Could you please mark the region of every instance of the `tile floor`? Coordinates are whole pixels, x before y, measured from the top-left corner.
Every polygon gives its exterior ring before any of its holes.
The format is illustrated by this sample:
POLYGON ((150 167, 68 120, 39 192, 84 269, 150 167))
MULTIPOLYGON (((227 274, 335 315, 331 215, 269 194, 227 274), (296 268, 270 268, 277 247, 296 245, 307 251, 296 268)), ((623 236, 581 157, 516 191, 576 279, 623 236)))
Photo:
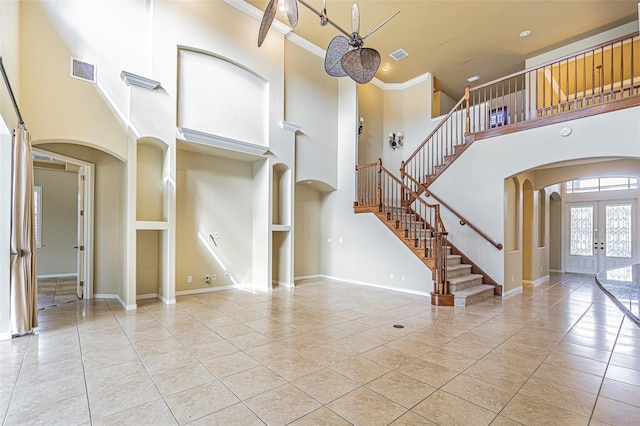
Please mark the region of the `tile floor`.
POLYGON ((77 300, 76 289, 77 283, 75 277, 60 277, 56 278, 38 279, 38 310, 55 307, 67 303, 74 302, 77 300))
POLYGON ((33 335, 0 342, 0 417, 6 425, 54 424, 67 425, 161 425, 168 424, 227 425, 401 425, 638 424, 640 417, 640 329, 628 321, 588 276, 554 275, 552 281, 503 300, 498 298, 465 308, 431 307, 427 298, 322 280, 302 281, 294 290, 279 287, 267 295, 235 290, 180 297, 176 306, 166 306, 155 300, 141 300, 137 311, 125 312, 115 300, 76 301, 40 311, 40 326, 33 335))

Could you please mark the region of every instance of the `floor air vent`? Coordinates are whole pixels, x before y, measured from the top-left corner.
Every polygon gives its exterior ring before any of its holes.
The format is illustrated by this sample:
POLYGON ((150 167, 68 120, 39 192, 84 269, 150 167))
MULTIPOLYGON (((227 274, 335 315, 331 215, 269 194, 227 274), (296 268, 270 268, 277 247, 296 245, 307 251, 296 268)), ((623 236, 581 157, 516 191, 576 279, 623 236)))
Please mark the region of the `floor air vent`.
POLYGON ((71 58, 71 76, 82 80, 91 82, 96 84, 96 69, 95 65, 80 60, 75 58, 71 58))

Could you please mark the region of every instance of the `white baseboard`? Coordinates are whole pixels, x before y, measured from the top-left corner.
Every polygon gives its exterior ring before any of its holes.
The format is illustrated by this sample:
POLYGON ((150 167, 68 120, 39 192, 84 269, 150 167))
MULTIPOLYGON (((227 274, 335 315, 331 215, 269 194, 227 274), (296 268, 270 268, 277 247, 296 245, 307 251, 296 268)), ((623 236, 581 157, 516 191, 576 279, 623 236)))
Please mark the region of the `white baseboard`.
POLYGON ((383 289, 392 291, 396 291, 402 293, 406 293, 421 296, 425 296, 430 297, 430 292, 426 292, 408 289, 404 288, 392 287, 371 283, 353 280, 346 279, 324 275, 319 275, 318 278, 322 278, 345 283, 383 289))
POLYGON ((536 286, 544 283, 549 281, 551 276, 547 275, 545 276, 544 276, 532 281, 530 280, 522 280, 523 284, 527 284, 529 285, 536 286))
POLYGON ((51 274, 47 274, 37 275, 37 279, 43 279, 56 278, 69 277, 69 278, 73 277, 77 278, 78 274, 75 272, 71 273, 65 273, 51 274))
POLYGON ((3 333, 0 333, 0 341, 4 340, 8 340, 12 339, 12 335, 11 332, 7 332, 3 333))
POLYGON ((275 285, 283 287, 291 288, 295 287, 294 283, 286 282, 284 281, 272 280, 272 284, 275 285))
POLYGON ((516 294, 522 293, 524 287, 520 286, 518 287, 517 287, 505 292, 503 292, 502 296, 503 300, 505 298, 507 298, 516 294))
POLYGON ((136 310, 137 308, 137 304, 135 304, 127 305, 121 297, 117 294, 95 294, 92 296, 96 299, 114 299, 118 301, 123 307, 126 311, 132 310, 136 310))
POLYGON ((294 277, 294 282, 297 281, 303 280, 312 279, 324 278, 324 276, 320 274, 313 274, 315 275, 310 275, 294 277))
POLYGON ((565 273, 563 272, 565 271, 561 270, 550 269, 549 272, 556 273, 565 273))
POLYGON ((158 293, 152 293, 148 294, 136 295, 136 300, 150 299, 157 298, 158 298, 158 293))
POLYGON ((176 304, 176 300, 175 298, 171 299, 168 299, 163 296, 159 296, 159 298, 164 304, 169 305, 176 304))
POLYGON ((227 286, 211 287, 196 289, 177 291, 176 292, 176 296, 195 294, 205 293, 219 291, 227 290, 236 288, 236 286, 230 285, 232 286, 227 286))

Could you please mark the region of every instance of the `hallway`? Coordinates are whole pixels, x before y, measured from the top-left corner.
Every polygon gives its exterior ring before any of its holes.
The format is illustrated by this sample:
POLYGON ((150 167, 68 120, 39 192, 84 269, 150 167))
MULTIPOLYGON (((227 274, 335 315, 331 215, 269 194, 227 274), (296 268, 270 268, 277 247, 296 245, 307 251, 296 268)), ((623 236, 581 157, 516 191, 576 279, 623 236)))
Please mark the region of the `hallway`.
POLYGON ((124 311, 116 300, 77 301, 40 311, 40 326, 33 335, 0 342, 0 411, 4 425, 57 424, 217 424, 226 425, 343 424, 374 425, 487 424, 506 425, 529 424, 630 424, 640 418, 640 329, 628 320, 597 287, 592 276, 554 275, 550 281, 503 300, 497 297, 465 308, 434 307, 423 297, 323 280, 307 280, 293 289, 277 288, 266 294, 233 290, 178 297, 177 306, 166 306, 156 300, 140 300, 137 311, 124 311))

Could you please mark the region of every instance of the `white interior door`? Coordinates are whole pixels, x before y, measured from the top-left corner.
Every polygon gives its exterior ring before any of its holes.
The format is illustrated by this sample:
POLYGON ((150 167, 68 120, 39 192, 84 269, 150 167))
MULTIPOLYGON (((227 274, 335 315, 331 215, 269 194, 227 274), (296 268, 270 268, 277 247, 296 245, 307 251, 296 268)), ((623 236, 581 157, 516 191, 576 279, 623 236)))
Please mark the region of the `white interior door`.
POLYGON ((86 219, 85 221, 86 204, 85 189, 86 175, 84 166, 79 168, 78 175, 78 213, 77 211, 78 223, 77 237, 78 239, 76 248, 77 250, 77 296, 82 299, 87 297, 86 293, 84 290, 86 270, 85 255, 86 251, 85 240, 86 219))
POLYGON ((575 273, 594 274, 600 271, 630 264, 633 258, 633 231, 633 202, 625 200, 621 201, 598 201, 583 203, 568 204, 567 213, 567 225, 568 235, 566 247, 566 271, 575 273))

